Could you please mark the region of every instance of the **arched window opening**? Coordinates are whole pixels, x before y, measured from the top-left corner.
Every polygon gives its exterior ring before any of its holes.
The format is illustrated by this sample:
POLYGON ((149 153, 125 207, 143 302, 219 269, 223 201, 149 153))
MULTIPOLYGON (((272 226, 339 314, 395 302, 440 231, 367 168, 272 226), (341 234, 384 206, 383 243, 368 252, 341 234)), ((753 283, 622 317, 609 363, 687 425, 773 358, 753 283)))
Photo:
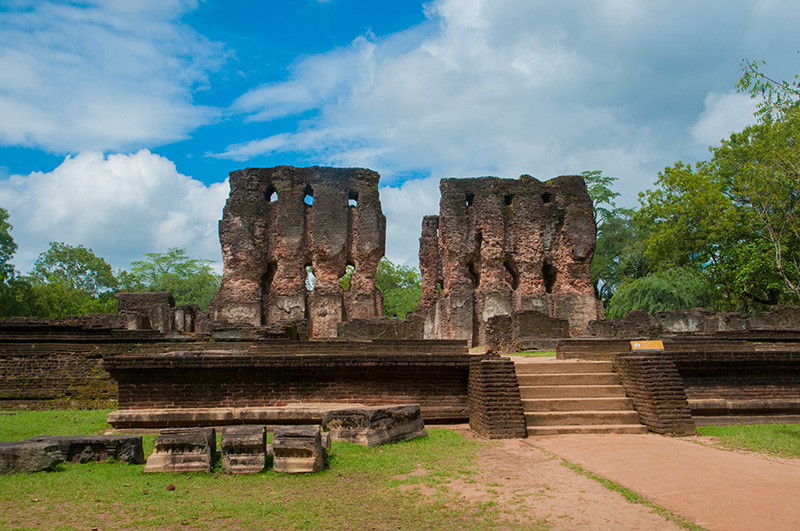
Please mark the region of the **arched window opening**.
POLYGON ((338 279, 341 287, 343 291, 349 291, 351 287, 351 281, 352 275, 355 270, 355 266, 349 263, 348 262, 345 272, 343 276, 338 279))
POLYGON ((504 264, 506 270, 511 278, 511 286, 514 291, 519 287, 520 279, 520 275, 518 270, 514 264, 508 259, 504 264))
POLYGON ((309 206, 313 206, 313 188, 309 185, 307 185, 305 189, 304 203, 309 206))
POLYGON ((472 206, 474 202, 475 194, 473 193, 467 193, 466 196, 466 204, 467 208, 472 206))
POLYGON ((513 201, 514 195, 515 194, 506 194, 504 197, 504 202, 505 206, 511 206, 513 201))
POLYGON ((316 278, 313 272, 313 265, 306 265, 305 268, 306 275, 305 280, 305 286, 308 291, 314 291, 316 278))
POLYGON ((267 189, 265 193, 266 200, 271 203, 276 201, 278 200, 278 196, 277 192, 271 184, 267 189))
POLYGON ((551 264, 549 260, 545 260, 543 264, 542 270, 542 274, 546 293, 552 293, 553 288, 556 283, 557 279, 557 271, 555 267, 551 264))
POLYGON ((480 272, 479 270, 474 262, 470 262, 467 267, 469 275, 471 279, 474 288, 478 289, 480 282, 480 272))
POLYGON ((550 192, 546 192, 541 195, 541 196, 543 203, 547 204, 552 202, 553 200, 553 196, 550 192))
POLYGON ((348 195, 348 203, 350 207, 357 207, 358 205, 358 192, 356 191, 350 191, 348 195))

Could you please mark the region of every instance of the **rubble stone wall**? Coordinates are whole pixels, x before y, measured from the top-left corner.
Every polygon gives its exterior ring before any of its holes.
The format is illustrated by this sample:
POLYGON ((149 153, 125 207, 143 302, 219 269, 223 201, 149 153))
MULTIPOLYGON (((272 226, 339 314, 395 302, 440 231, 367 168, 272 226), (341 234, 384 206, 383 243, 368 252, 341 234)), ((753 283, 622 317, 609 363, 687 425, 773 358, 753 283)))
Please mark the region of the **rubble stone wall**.
POLYGON ((311 337, 336 337, 336 326, 340 321, 382 316, 382 298, 374 283, 377 266, 385 251, 385 218, 382 213, 378 192, 379 175, 371 170, 314 167, 302 168, 281 166, 270 168, 250 168, 230 173, 231 192, 219 224, 224 270, 221 288, 209 307, 213 319, 256 326, 307 319, 311 337), (353 268, 348 292, 341 289, 339 279, 345 275, 348 265, 353 268), (315 278, 313 290, 307 290, 307 269, 310 265, 315 278))
POLYGON ((572 335, 584 333, 588 322, 598 318, 598 308, 590 276, 590 267, 595 245, 596 229, 590 197, 580 176, 562 176, 543 183, 526 174, 516 180, 487 177, 468 179, 443 179, 440 184, 441 198, 439 216, 427 216, 423 219, 420 243, 420 261, 423 294, 417 313, 425 317, 424 334, 426 338, 460 339, 469 341, 471 345, 486 344, 486 322, 492 317, 520 311, 538 311, 550 317, 567 319, 572 335))

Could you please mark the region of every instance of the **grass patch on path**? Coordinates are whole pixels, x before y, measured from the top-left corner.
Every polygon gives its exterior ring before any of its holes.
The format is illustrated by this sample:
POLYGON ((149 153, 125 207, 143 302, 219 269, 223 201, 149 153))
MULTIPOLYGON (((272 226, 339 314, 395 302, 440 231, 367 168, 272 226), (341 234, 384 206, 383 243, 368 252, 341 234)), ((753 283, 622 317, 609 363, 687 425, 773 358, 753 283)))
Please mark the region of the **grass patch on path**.
POLYGON ((675 523, 685 529, 692 531, 708 531, 703 527, 698 525, 680 516, 673 513, 667 509, 656 504, 650 500, 632 491, 613 481, 595 474, 584 469, 578 465, 562 459, 561 464, 578 473, 599 483, 608 490, 619 493, 629 502, 639 504, 651 508, 652 511, 675 523))
MULTIPOLYGON (((289 475, 269 471, 250 476, 228 476, 218 469, 208 474, 144 474, 141 466, 110 462, 60 465, 55 472, 0 476, 0 529, 29 529, 38 528, 66 530, 105 529, 229 529, 398 530, 439 529, 444 530, 547 529, 535 523, 509 523, 496 507, 464 501, 448 489, 449 481, 469 478, 475 474, 475 453, 485 442, 471 441, 449 430, 431 429, 427 438, 374 448, 334 442, 329 468, 317 474, 289 475)), ((16 440, 44 434, 86 435, 104 431, 106 411, 43 411, 0 415, 0 440, 16 440)), ((154 435, 145 436, 145 453, 151 452, 154 435)))
POLYGON ((780 457, 800 458, 800 423, 796 424, 772 424, 717 426, 703 426, 697 428, 698 433, 704 436, 710 436, 717 437, 721 445, 726 448, 753 451, 780 457))

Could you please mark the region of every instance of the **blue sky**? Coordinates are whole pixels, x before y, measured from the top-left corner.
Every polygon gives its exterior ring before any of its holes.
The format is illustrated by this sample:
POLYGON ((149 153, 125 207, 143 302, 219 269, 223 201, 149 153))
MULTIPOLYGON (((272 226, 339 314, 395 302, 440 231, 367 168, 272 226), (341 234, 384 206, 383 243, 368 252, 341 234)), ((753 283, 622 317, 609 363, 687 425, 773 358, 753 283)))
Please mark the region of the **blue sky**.
POLYGON ((382 174, 382 205, 387 218, 387 256, 395 262, 416 265, 421 216, 438 211, 438 180, 443 177, 516 176, 526 172, 540 179, 598 169, 618 178, 619 204, 634 206, 639 192, 652 186, 660 170, 678 160, 690 163, 707 156, 707 147, 752 121, 753 102, 735 90, 742 58, 766 60, 769 74, 783 80, 800 71, 796 23, 800 18, 800 4, 774 1, 621 0, 556 2, 533 0, 433 0, 428 2, 356 0, 136 0, 61 2, 0 0, 0 206, 9 210, 19 251, 13 262, 24 272, 52 240, 86 245, 121 269, 148 252, 184 246, 192 256, 220 260, 216 224, 228 193, 227 173, 242 167, 285 165, 367 166, 382 174))

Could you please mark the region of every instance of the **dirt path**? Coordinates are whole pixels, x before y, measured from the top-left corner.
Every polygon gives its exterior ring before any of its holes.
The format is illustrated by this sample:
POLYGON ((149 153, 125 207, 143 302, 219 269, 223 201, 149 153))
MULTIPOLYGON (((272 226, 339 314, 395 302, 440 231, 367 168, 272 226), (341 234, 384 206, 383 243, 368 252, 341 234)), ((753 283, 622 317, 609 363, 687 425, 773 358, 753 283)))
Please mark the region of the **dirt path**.
MULTIPOLYGON (((447 486, 465 499, 474 502, 497 504, 510 521, 531 521, 555 531, 590 530, 676 530, 681 528, 645 506, 628 502, 620 494, 608 490, 598 483, 567 468, 557 459, 519 439, 491 441, 477 456, 479 471, 475 479, 454 481, 447 486)), ((456 429, 466 437, 476 437, 469 429, 456 429)))
POLYGON ((688 441, 653 435, 568 435, 527 439, 524 444, 547 451, 617 483, 698 524, 712 530, 795 530, 800 525, 800 467, 794 462, 785 462, 756 455, 719 450, 688 441))

